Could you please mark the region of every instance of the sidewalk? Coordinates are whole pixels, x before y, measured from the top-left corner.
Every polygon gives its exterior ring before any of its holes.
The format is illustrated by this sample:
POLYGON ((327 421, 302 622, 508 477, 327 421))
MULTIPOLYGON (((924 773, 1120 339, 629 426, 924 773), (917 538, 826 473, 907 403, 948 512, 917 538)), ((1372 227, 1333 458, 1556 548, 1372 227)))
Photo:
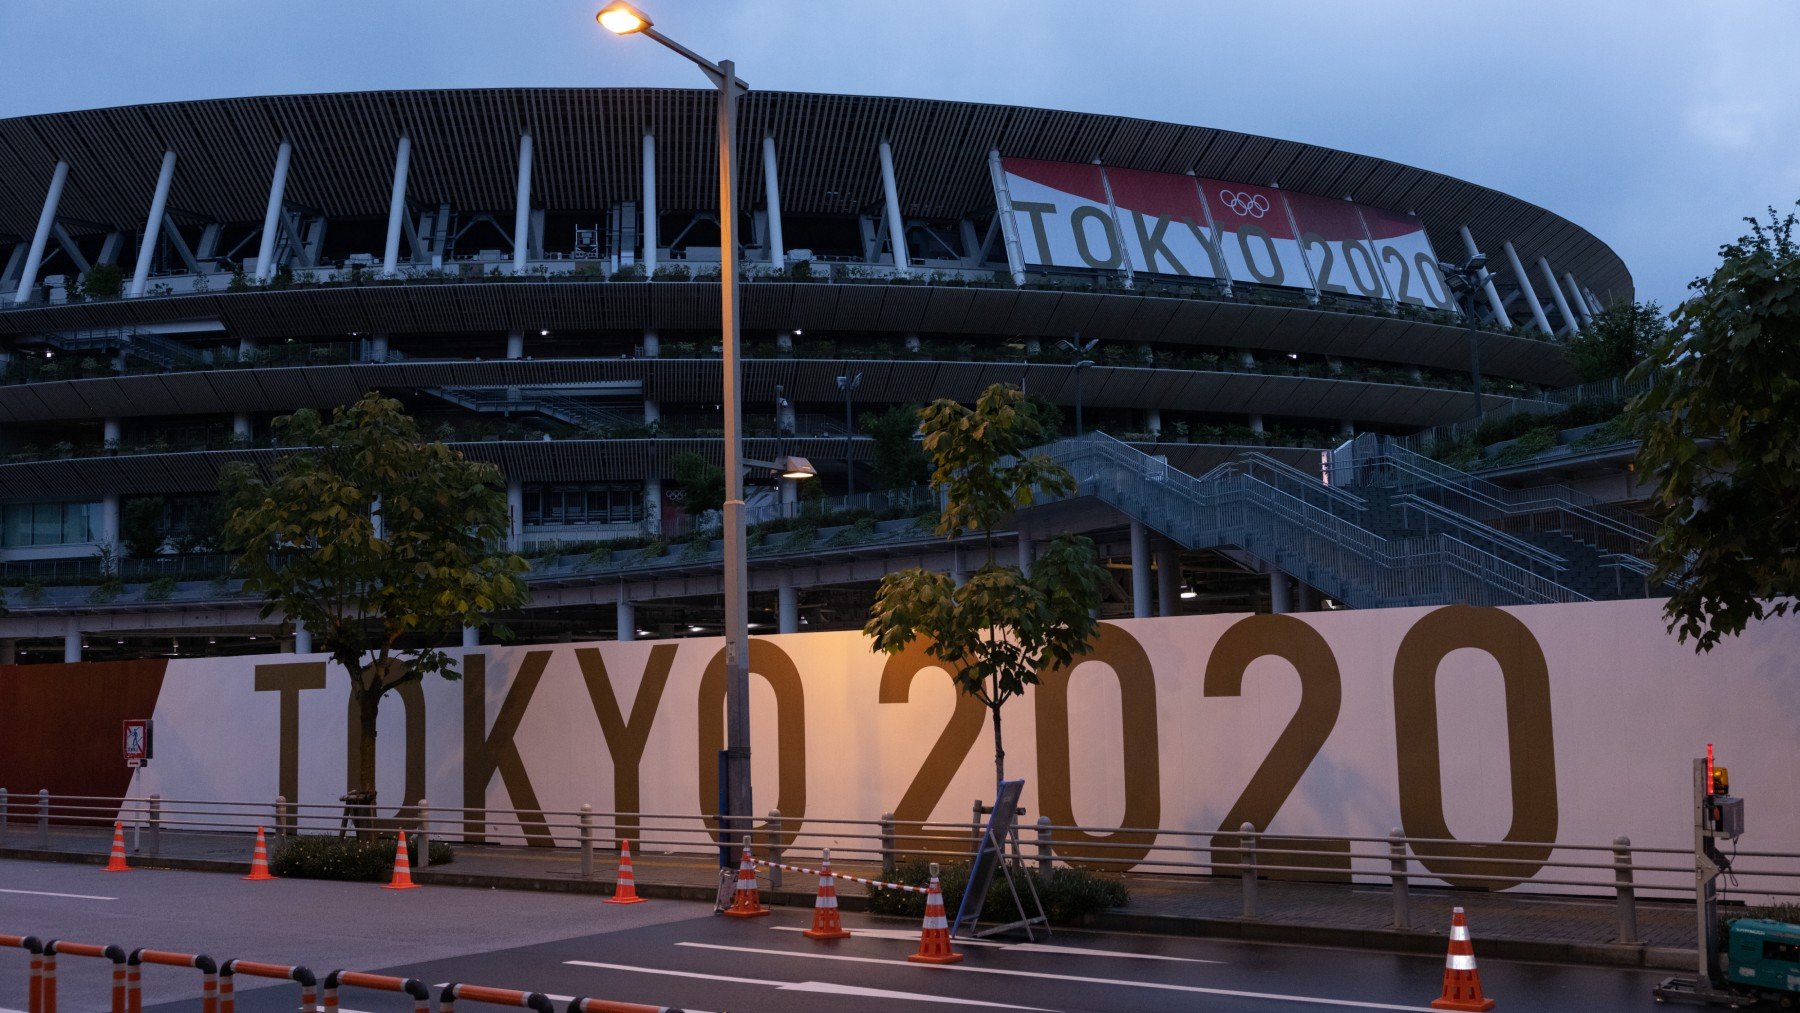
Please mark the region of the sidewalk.
MULTIPOLYGON (((1323 884, 1266 880, 1258 882, 1256 918, 1244 918, 1241 882, 1235 877, 1129 875, 1130 905, 1091 916, 1087 929, 1172 934, 1434 954, 1443 953, 1453 906, 1466 909, 1480 955, 1490 958, 1687 970, 1693 963, 1694 914, 1691 903, 1642 899, 1637 904, 1638 944, 1617 944, 1617 908, 1612 898, 1464 891, 1416 886, 1411 890, 1409 930, 1394 929, 1392 896, 1387 886, 1323 884)), ((581 878, 579 850, 457 844, 454 863, 413 872, 422 884, 611 894, 616 855, 596 849, 592 879, 581 878)), ((241 872, 248 864, 251 840, 245 834, 163 831, 159 857, 148 857, 149 836, 139 842, 128 828, 125 842, 136 867, 241 872)), ((720 871, 708 855, 638 854, 633 857, 638 892, 645 897, 713 901, 720 871)), ((0 858, 103 863, 110 846, 110 828, 52 828, 49 849, 37 849, 35 829, 15 823, 0 838, 0 858)), ((771 887, 768 869, 763 869, 765 903, 803 907, 812 905, 815 883, 805 874, 785 873, 780 888, 771 887)), ((840 902, 846 910, 866 910, 866 888, 840 880, 840 902)), ((878 864, 834 861, 838 872, 869 877, 879 876, 878 864)))

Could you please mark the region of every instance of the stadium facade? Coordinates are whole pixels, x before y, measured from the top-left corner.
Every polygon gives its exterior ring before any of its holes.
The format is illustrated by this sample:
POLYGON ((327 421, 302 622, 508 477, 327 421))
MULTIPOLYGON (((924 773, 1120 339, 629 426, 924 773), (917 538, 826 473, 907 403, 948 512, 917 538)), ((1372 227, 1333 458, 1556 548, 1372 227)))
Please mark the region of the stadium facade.
MULTIPOLYGON (((868 417, 1007 380, 1061 408, 1066 439, 1052 448, 1082 479, 1081 495, 1022 514, 1005 542, 1028 565, 1034 540, 1064 529, 1091 533, 1120 576, 1108 614, 1578 600, 1643 594, 1642 529, 1625 514, 1566 490, 1523 494, 1444 469, 1387 439, 1529 405, 1577 380, 1562 341, 1634 290, 1623 262, 1587 230, 1530 203, 1425 169, 1292 141, 1122 117, 970 103, 799 93, 752 93, 741 103, 739 148, 747 455, 807 457, 816 481, 753 484, 752 619, 766 631, 859 627, 874 580, 896 566, 971 567, 975 557, 920 524, 930 500, 884 468, 868 417), (1459 292, 1441 267, 1486 258, 1459 292)), ((720 459, 717 167, 711 91, 635 89, 506 89, 277 96, 103 109, 0 120, 0 552, 7 591, 0 660, 25 662, 264 651, 309 638, 258 612, 227 577, 206 536, 220 469, 233 460, 273 467, 272 418, 303 408, 330 409, 378 388, 506 478, 514 543, 532 559, 533 606, 511 624, 530 640, 705 634, 718 630, 718 548, 674 495, 679 456, 720 459)))

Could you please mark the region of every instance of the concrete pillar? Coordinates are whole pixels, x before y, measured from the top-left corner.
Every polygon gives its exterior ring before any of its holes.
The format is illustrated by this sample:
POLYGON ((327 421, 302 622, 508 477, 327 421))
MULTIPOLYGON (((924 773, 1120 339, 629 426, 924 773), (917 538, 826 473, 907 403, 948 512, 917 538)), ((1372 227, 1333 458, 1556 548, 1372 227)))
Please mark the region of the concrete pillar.
POLYGON ((509 521, 508 525, 507 546, 509 550, 516 553, 523 549, 522 527, 523 521, 523 483, 519 478, 508 477, 506 484, 506 496, 509 521))
POLYGON ((5 286, 14 278, 22 266, 25 259, 29 244, 25 243, 17 243, 12 246, 4 266, 0 268, 0 286, 5 286))
POLYGON ((14 301, 19 305, 29 301, 34 292, 45 249, 55 221, 57 208, 69 174, 69 162, 59 161, 54 168, 52 177, 34 234, 27 252, 14 301))
POLYGON ((1155 557, 1157 588, 1158 616, 1169 617, 1177 614, 1180 588, 1180 574, 1178 552, 1175 546, 1166 544, 1157 547, 1155 557))
POLYGON ((884 137, 879 143, 878 150, 890 243, 894 256, 893 262, 896 270, 902 273, 908 272, 910 267, 905 238, 906 231, 897 190, 896 177, 890 141, 884 137))
POLYGON ((778 588, 778 632, 785 634, 799 632, 799 605, 798 588, 792 585, 790 576, 784 575, 781 583, 778 588))
POLYGON ((1352 420, 1345 419, 1339 421, 1339 435, 1346 438, 1355 436, 1355 428, 1352 420))
POLYGON ((383 363, 388 360, 389 336, 383 332, 371 336, 370 347, 370 357, 372 362, 383 363))
POLYGON ((1265 432, 1264 423, 1264 417, 1260 414, 1254 414, 1249 416, 1249 425, 1252 431, 1259 434, 1265 432))
POLYGON ((117 492, 105 494, 102 498, 101 533, 101 546, 116 553, 119 549, 120 525, 120 496, 117 492))
POLYGON ((520 137, 515 214, 513 272, 515 276, 525 274, 530 247, 529 236, 531 221, 531 183, 533 144, 530 133, 522 133, 520 137))
POLYGON ((312 633, 307 629, 303 620, 296 618, 293 622, 293 630, 294 654, 309 654, 313 652, 312 633))
POLYGON ((385 277, 393 276, 396 270, 403 225, 406 213, 406 202, 410 157, 410 138, 402 135, 397 143, 387 231, 381 274, 385 277))
POLYGON ((646 398, 643 405, 643 421, 646 426, 655 427, 659 425, 660 419, 660 405, 655 399, 646 398))
POLYGON ((1503 244, 1503 250, 1532 315, 1534 323, 1543 335, 1548 336, 1553 334, 1543 308, 1536 294, 1529 277, 1512 243, 1508 241, 1503 244))
POLYGON ((663 480, 659 475, 644 479, 644 492, 645 526, 648 533, 652 535, 661 535, 662 529, 663 480))
POLYGON ((506 346, 506 359, 520 359, 524 357, 525 340, 523 331, 515 330, 508 332, 506 346))
POLYGON ((658 358, 660 354, 660 339, 657 331, 646 329, 643 334, 642 346, 644 356, 648 358, 658 358))
POLYGON ((776 334, 776 345, 778 352, 791 355, 793 351, 793 332, 781 331, 776 334))
POLYGON ((239 339, 238 348, 238 357, 240 361, 247 359, 254 355, 258 349, 257 343, 251 338, 244 337, 239 339))
POLYGON ((794 517, 798 511, 798 480, 783 477, 778 479, 779 499, 782 517, 794 517))
POLYGON ((118 418, 108 418, 103 420, 103 446, 109 448, 115 448, 121 440, 121 424, 118 418))
POLYGON ((1153 407, 1146 410, 1145 422, 1147 430, 1154 436, 1160 436, 1162 429, 1162 420, 1160 408, 1153 407))
POLYGON ((1152 558, 1149 547, 1147 528, 1140 522, 1133 520, 1130 525, 1130 541, 1132 588, 1132 605, 1134 618, 1149 618, 1152 614, 1151 590, 1152 586, 1152 558))
POLYGON ((1303 582, 1297 582, 1298 602, 1298 612, 1310 612, 1318 610, 1318 596, 1316 590, 1311 586, 1303 582))
POLYGON ((1552 297, 1564 324, 1564 333, 1574 334, 1579 331, 1580 324, 1565 296, 1554 272, 1546 258, 1540 257, 1537 263, 1550 290, 1552 297))
POLYGON ((1563 276, 1572 305, 1585 326, 1591 326, 1593 322, 1593 314, 1585 299, 1579 284, 1571 272, 1566 272, 1563 276))
POLYGON ((762 148, 765 189, 765 199, 768 228, 768 244, 771 262, 778 269, 785 265, 785 249, 783 236, 781 208, 777 172, 776 149, 772 135, 765 135, 762 148))
POLYGON ((273 276, 275 269, 274 259, 281 219, 285 189, 292 155, 292 143, 284 139, 279 146, 261 234, 255 276, 258 281, 267 281, 273 276))
POLYGON ((463 626, 461 632, 461 646, 464 648, 473 648, 480 646, 480 633, 479 628, 470 626, 463 626))
POLYGON ((163 157, 134 271, 127 295, 132 298, 141 297, 145 291, 166 209, 177 157, 175 151, 166 151, 163 157))
POLYGON ((1248 350, 1242 350, 1239 354, 1240 364, 1247 369, 1253 369, 1257 363, 1254 353, 1248 350))
POLYGON ((76 663, 82 661, 82 636, 76 617, 69 617, 66 622, 64 642, 63 662, 68 663, 76 663))
POLYGON ((635 604, 629 597, 628 588, 622 586, 615 610, 616 618, 616 641, 631 641, 636 640, 635 604))
MULTIPOLYGON (((921 341, 919 336, 915 334, 908 334, 903 337, 903 346, 906 351, 910 353, 918 353, 921 349, 921 341)), ((1028 339, 1028 345, 1036 344, 1036 339, 1028 339)))
POLYGON ((235 438, 246 440, 251 438, 253 434, 253 426, 251 416, 247 413, 235 413, 233 419, 233 434, 235 438))
MULTIPOLYGON (((655 142, 653 134, 646 132, 643 136, 642 171, 642 201, 643 207, 642 248, 640 260, 644 267, 647 277, 653 277, 657 268, 658 244, 658 232, 656 186, 655 142)), ((646 346, 653 340, 653 332, 646 332, 646 346)), ((653 357, 656 353, 646 352, 653 357)))
POLYGON ((1292 602, 1291 581, 1287 574, 1279 570, 1272 569, 1269 573, 1271 612, 1278 614, 1293 612, 1292 602))
POLYGON ((1035 544, 1033 540, 1021 533, 1017 544, 1018 556, 1018 565, 1022 573, 1027 577, 1031 576, 1035 555, 1035 544))
MULTIPOLYGON (((1507 330, 1511 330, 1511 322, 1489 271, 1484 266, 1479 273, 1479 279, 1497 323, 1507 330)), ((1464 225, 1459 229, 1468 254, 1471 259, 1480 251, 1468 227, 1464 225)))

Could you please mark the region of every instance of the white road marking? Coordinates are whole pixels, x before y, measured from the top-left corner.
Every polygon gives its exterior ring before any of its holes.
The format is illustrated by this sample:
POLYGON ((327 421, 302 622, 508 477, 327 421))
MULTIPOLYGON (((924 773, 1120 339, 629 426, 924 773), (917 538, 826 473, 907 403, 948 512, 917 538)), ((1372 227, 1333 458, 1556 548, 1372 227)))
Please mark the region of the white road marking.
MULTIPOLYGON (((1404 1011, 1408 1013, 1433 1013, 1430 1007, 1237 990, 1165 983, 996 968, 951 964, 932 968, 948 971, 1033 978, 1253 999, 1353 1008, 1404 1011)), ((764 955, 913 967, 920 966, 905 960, 781 950, 692 942, 678 942, 677 946, 764 955)))
MULTIPOLYGON (((1027 943, 1010 943, 984 939, 971 939, 957 938, 952 940, 953 945, 995 948, 1016 952, 1093 956, 1203 964, 1224 965, 1225 961, 1138 953, 1050 944, 1027 943)), ((853 935, 859 937, 916 942, 919 934, 916 930, 894 929, 859 929, 853 929, 853 935)), ((796 932, 806 931, 802 926, 769 926, 777 931, 796 932)))
MULTIPOLYGON (((0 893, 9 894, 39 896, 66 899, 80 899, 100 901, 117 901, 117 897, 26 890, 12 889, 0 889, 0 893)), ((7 1011, 0 1011, 0 1013, 7 1013, 7 1011)))
POLYGON ((767 986, 777 990, 928 1002, 943 1004, 1029 1011, 1033 1013, 1055 1013, 1043 1008, 917 993, 813 981, 797 982, 739 977, 706 973, 577 960, 569 960, 566 965, 733 983, 767 986))

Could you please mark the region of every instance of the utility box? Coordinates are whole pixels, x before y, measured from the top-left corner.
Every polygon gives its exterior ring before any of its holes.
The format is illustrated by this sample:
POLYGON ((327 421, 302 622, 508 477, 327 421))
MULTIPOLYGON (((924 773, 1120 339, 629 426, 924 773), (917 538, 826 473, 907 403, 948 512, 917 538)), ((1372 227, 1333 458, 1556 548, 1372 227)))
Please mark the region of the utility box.
POLYGON ((1714 819, 1714 835, 1736 840, 1743 834, 1745 827, 1744 801, 1741 797, 1725 796, 1712 796, 1711 803, 1714 819))

